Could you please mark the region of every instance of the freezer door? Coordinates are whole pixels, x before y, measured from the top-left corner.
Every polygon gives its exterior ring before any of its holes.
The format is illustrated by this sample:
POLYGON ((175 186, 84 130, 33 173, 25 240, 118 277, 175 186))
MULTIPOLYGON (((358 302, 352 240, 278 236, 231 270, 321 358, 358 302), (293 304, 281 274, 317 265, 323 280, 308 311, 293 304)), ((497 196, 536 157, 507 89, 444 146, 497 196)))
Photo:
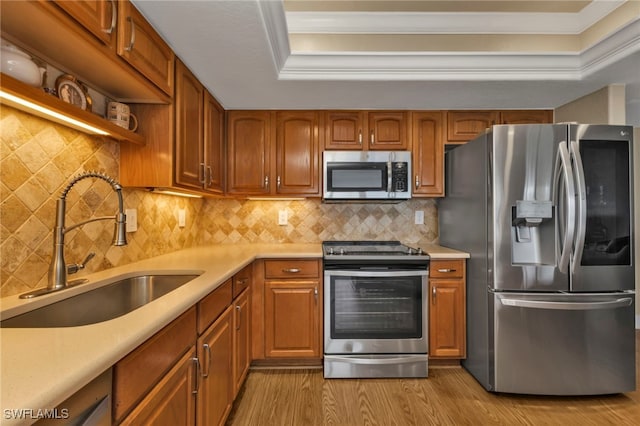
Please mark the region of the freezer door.
POLYGON ((572 194, 574 183, 567 146, 568 132, 567 125, 511 125, 507 126, 494 126, 490 135, 490 188, 488 257, 493 264, 490 270, 489 283, 495 290, 540 291, 565 291, 569 289, 568 268, 557 268, 561 258, 568 264, 573 236, 573 227, 566 225, 574 221, 575 211, 572 194), (567 199, 568 203, 557 203, 560 198, 567 199), (559 204, 567 204, 570 208, 560 208, 559 204))
POLYGON ((631 293, 546 295, 540 294, 505 294, 493 293, 494 319, 494 356, 493 360, 494 381, 493 390, 497 392, 549 395, 590 395, 628 392, 636 389, 635 354, 634 303, 635 293, 631 293))
POLYGON ((578 224, 575 235, 574 253, 571 259, 571 290, 576 292, 631 290, 635 289, 633 257, 633 229, 632 128, 624 126, 585 125, 571 126, 570 143, 571 154, 576 171, 576 186, 578 190, 578 224))

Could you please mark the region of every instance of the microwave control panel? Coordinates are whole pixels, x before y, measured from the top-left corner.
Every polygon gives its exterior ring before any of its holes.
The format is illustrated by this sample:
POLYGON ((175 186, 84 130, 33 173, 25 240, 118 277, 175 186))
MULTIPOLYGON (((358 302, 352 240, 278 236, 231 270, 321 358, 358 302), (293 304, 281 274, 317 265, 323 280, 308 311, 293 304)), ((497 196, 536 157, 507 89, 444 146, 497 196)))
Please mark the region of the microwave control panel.
POLYGON ((392 175, 391 178, 391 192, 408 192, 408 162, 393 162, 391 170, 392 175))

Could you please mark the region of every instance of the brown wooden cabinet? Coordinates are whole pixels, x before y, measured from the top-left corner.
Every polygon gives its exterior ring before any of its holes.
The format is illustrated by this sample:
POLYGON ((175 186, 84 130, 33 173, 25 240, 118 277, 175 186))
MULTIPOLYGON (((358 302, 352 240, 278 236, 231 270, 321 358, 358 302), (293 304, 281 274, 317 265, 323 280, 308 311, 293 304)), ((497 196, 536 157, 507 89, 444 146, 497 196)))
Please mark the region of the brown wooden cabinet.
POLYGON ((271 114, 267 111, 229 111, 227 118, 227 192, 231 194, 254 195, 268 195, 271 191, 270 173, 271 169, 271 114))
POLYGON ((408 133, 408 112, 402 111, 377 111, 373 112, 361 111, 325 111, 325 117, 326 125, 325 150, 405 150, 409 148, 408 133))
POLYGON ((536 124, 553 123, 553 110, 505 110, 500 112, 501 118, 501 124, 536 124))
POLYGON ((117 43, 117 53, 138 71, 168 95, 172 97, 174 90, 174 68, 175 54, 143 16, 128 0, 118 0, 118 19, 117 28, 118 32, 117 43))
POLYGON ((551 123, 553 120, 553 110, 504 110, 500 111, 492 110, 470 111, 459 110, 461 111, 447 111, 447 126, 446 143, 451 144, 465 143, 471 140, 491 126, 497 124, 536 124, 551 123))
POLYGON ((206 193, 219 194, 223 191, 222 159, 223 155, 223 109, 181 61, 176 62, 175 129, 175 181, 177 185, 206 193))
POLYGON ((65 1, 56 0, 55 3, 72 17, 99 40, 106 45, 115 50, 115 46, 117 30, 117 2, 104 0, 87 0, 65 1))
POLYGON ((413 197, 439 197, 444 196, 444 143, 443 136, 444 114, 440 111, 411 112, 412 131, 413 183, 413 197))
POLYGON ((453 144, 458 143, 465 143, 474 138, 480 133, 495 124, 499 124, 499 111, 447 111, 447 143, 453 144))
POLYGON ((161 380, 120 424, 128 426, 152 425, 157 426, 190 426, 195 424, 196 418, 195 412, 196 388, 196 354, 193 348, 185 354, 161 380))
POLYGON ((233 393, 234 400, 237 395, 247 375, 251 361, 251 332, 250 293, 249 289, 245 289, 233 302, 233 393))
POLYGON ((242 195, 257 195, 316 196, 320 195, 319 113, 314 111, 230 111, 227 118, 228 144, 227 166, 228 174, 228 193, 242 195))
POLYGON ((175 413, 167 416, 168 424, 183 424, 182 421, 173 423, 169 420, 174 418, 181 419, 187 416, 191 417, 195 406, 193 373, 188 373, 191 363, 190 359, 195 357, 194 346, 196 342, 196 308, 192 307, 117 363, 113 370, 113 398, 114 402, 113 417, 116 422, 122 421, 126 415, 132 419, 131 424, 140 424, 136 420, 155 415, 151 411, 158 410, 175 413), (175 400, 163 402, 164 399, 172 399, 175 396, 175 400), (185 398, 187 393, 189 397, 188 404, 185 398))
POLYGON ((429 357, 434 359, 443 358, 464 358, 466 354, 466 316, 465 259, 456 260, 432 260, 430 265, 429 282, 429 357))
POLYGON ((321 358, 321 326, 322 289, 320 277, 320 266, 318 260, 305 260, 288 259, 284 260, 265 260, 264 303, 264 345, 266 358, 321 358))
POLYGON ((224 425, 232 406, 234 397, 233 364, 233 307, 228 304, 226 309, 217 319, 202 335, 198 340, 198 358, 201 364, 201 376, 197 399, 197 425, 204 426, 219 426, 224 425))
POLYGON ((277 111, 276 116, 276 178, 275 193, 281 195, 297 195, 320 196, 320 178, 321 174, 319 149, 320 113, 313 111, 277 111))

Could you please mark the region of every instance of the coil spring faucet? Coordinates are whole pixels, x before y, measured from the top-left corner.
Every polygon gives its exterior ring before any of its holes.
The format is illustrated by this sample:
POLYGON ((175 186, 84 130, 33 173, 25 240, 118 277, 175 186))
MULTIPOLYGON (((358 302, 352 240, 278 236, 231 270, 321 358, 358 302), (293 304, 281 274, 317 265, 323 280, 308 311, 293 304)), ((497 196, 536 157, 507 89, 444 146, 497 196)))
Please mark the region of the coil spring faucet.
POLYGON ((94 171, 88 171, 73 178, 69 184, 65 187, 57 201, 55 226, 53 230, 53 253, 48 275, 48 287, 21 295, 20 298, 30 298, 60 290, 69 286, 67 282, 67 275, 77 272, 85 267, 86 263, 95 255, 90 253, 83 263, 66 265, 64 257, 64 237, 67 232, 91 222, 105 220, 116 220, 112 245, 117 246, 127 245, 126 234, 126 218, 123 205, 122 188, 120 184, 112 178, 102 173, 94 171), (76 183, 87 178, 96 178, 101 179, 109 183, 118 196, 119 207, 115 216, 105 216, 90 219, 65 228, 66 202, 67 194, 76 183))

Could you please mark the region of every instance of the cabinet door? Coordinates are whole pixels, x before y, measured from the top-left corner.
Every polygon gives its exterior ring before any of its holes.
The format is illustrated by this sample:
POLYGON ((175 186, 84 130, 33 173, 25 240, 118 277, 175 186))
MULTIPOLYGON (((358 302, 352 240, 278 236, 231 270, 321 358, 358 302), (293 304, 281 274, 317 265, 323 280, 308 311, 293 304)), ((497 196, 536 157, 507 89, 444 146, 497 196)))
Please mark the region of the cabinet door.
POLYGON ((234 313, 233 324, 234 329, 233 340, 233 368, 234 390, 233 394, 235 399, 247 375, 251 360, 250 331, 250 313, 249 309, 250 305, 249 290, 247 289, 242 292, 235 300, 233 304, 234 313))
POLYGON ((319 138, 319 113, 312 111, 284 111, 276 113, 276 193, 291 195, 320 195, 319 138))
POLYGON ((127 0, 119 0, 118 5, 119 10, 118 17, 118 30, 117 53, 144 76, 169 95, 173 97, 174 87, 174 66, 175 56, 172 50, 145 19, 141 13, 127 0))
POLYGON ((226 310, 209 328, 198 340, 198 358, 201 363, 201 379, 197 399, 197 425, 206 426, 224 425, 227 417, 231 410, 234 395, 233 388, 232 366, 233 340, 233 307, 229 305, 226 310))
POLYGON ((326 126, 325 141, 325 149, 330 150, 363 150, 363 143, 367 133, 365 118, 365 112, 361 111, 329 111, 325 113, 326 126))
POLYGON ((499 112, 495 111, 449 111, 447 114, 447 139, 448 143, 464 143, 474 139, 477 135, 493 125, 499 123, 499 112))
POLYGON ((451 259, 431 261, 430 270, 429 337, 429 356, 433 358, 464 358, 466 354, 466 326, 465 261, 460 259, 451 259))
POLYGON ((70 15, 103 43, 108 46, 115 49, 117 16, 117 8, 115 0, 86 0, 64 1, 57 0, 56 4, 70 15))
POLYGON ((551 110, 510 110, 501 112, 501 124, 538 124, 553 123, 553 114, 551 110))
POLYGON ((228 176, 228 192, 234 194, 270 194, 270 178, 271 166, 270 151, 271 147, 270 122, 270 114, 266 111, 229 111, 227 127, 228 135, 227 141, 228 145, 227 162, 228 176))
POLYGON ((416 112, 412 114, 412 143, 414 183, 413 194, 416 196, 444 196, 444 157, 443 122, 443 113, 438 111, 432 112, 416 112))
POLYGON ((407 112, 368 112, 368 149, 373 150, 404 150, 408 149, 407 122, 407 112))
POLYGON ((123 421, 120 425, 127 425, 138 426, 142 425, 167 426, 192 426, 195 422, 195 393, 196 388, 195 377, 195 350, 192 349, 186 353, 123 421))
POLYGON ((224 110, 214 97, 205 90, 204 113, 204 139, 205 191, 215 193, 223 193, 224 187, 224 110))
POLYGON ((306 281, 282 280, 282 281, 265 281, 265 354, 267 358, 297 358, 320 357, 320 321, 319 317, 320 295, 320 286, 318 281, 306 281))
POLYGON ((203 186, 204 172, 203 168, 204 162, 202 149, 203 137, 203 110, 204 88, 198 80, 179 60, 176 66, 176 85, 175 108, 176 119, 175 142, 175 178, 178 185, 201 190, 203 186))

